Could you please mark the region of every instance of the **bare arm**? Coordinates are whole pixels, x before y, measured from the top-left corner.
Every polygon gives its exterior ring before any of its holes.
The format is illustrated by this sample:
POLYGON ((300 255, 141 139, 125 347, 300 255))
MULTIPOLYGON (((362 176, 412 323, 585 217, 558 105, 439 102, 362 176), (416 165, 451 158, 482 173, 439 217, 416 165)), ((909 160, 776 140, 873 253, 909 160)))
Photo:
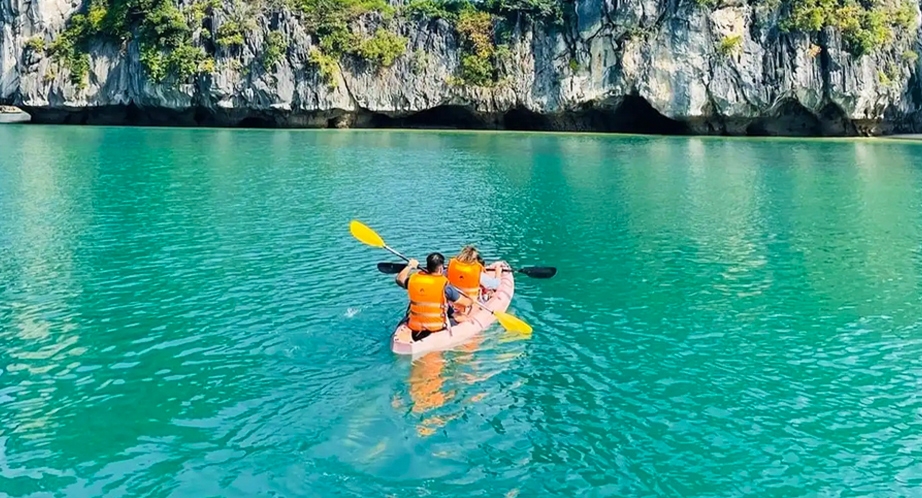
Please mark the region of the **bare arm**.
POLYGON ((492 264, 493 268, 493 274, 494 278, 499 279, 501 279, 503 270, 503 266, 501 262, 496 262, 492 264))
POLYGON ((465 307, 472 306, 473 304, 472 300, 464 296, 459 296, 459 297, 456 301, 460 306, 465 307))
POLYGON ((465 307, 470 306, 473 304, 472 300, 465 296, 461 294, 459 290, 452 285, 450 283, 446 288, 446 296, 448 300, 461 306, 465 307))
POLYGON ((395 282, 401 287, 406 288, 407 284, 407 280, 409 276, 410 272, 418 267, 418 261, 414 259, 410 259, 407 265, 395 278, 395 282))

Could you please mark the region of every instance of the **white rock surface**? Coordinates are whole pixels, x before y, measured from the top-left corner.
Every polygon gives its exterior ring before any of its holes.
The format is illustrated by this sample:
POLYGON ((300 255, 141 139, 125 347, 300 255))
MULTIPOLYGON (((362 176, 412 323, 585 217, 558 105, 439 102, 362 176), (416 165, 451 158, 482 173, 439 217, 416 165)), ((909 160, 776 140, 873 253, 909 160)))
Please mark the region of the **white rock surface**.
MULTIPOLYGON (((178 87, 152 83, 146 78, 135 42, 124 47, 99 43, 92 46, 89 82, 82 90, 69 82, 66 71, 45 54, 26 49, 26 40, 39 35, 49 45, 79 4, 73 0, 0 0, 0 102, 23 107, 38 122, 86 122, 233 125, 258 123, 285 126, 367 126, 426 123, 547 129, 580 129, 656 131, 667 125, 698 133, 867 134, 922 131, 922 84, 915 78, 921 62, 905 60, 904 51, 922 52, 913 41, 904 41, 883 52, 859 58, 848 55, 835 31, 828 30, 819 37, 820 52, 806 35, 781 33, 776 26, 777 14, 747 4, 726 2, 710 12, 690 1, 662 2, 651 0, 576 0, 576 16, 557 34, 524 23, 514 30, 507 83, 491 88, 458 87, 448 83, 460 64, 456 32, 445 21, 405 22, 398 27, 409 40, 406 53, 390 68, 377 70, 344 58, 335 86, 325 84, 306 60, 313 41, 291 13, 280 14, 279 28, 290 42, 287 54, 271 73, 264 72, 256 61, 270 22, 261 16, 236 61, 218 52, 215 72, 178 87), (720 53, 722 39, 738 36, 741 43, 729 54, 720 53), (891 78, 879 77, 886 70, 891 78)), ((906 39, 917 40, 918 29, 906 39)))

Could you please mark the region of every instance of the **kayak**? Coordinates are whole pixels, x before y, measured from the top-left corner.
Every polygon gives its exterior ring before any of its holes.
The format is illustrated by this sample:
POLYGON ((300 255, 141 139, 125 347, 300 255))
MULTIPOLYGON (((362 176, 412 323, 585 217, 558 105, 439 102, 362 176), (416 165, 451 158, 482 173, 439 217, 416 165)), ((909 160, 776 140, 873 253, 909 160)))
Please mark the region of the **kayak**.
MULTIPOLYGON (((412 341, 411 330, 404 324, 399 325, 392 335, 391 348, 394 353, 404 355, 416 355, 433 351, 447 350, 462 344, 468 341, 492 325, 496 320, 492 313, 474 305, 476 309, 469 320, 453 326, 448 329, 431 334, 420 341, 412 341)), ((514 293, 514 283, 513 272, 507 271, 502 274, 499 286, 484 305, 495 311, 505 312, 509 306, 514 293)))

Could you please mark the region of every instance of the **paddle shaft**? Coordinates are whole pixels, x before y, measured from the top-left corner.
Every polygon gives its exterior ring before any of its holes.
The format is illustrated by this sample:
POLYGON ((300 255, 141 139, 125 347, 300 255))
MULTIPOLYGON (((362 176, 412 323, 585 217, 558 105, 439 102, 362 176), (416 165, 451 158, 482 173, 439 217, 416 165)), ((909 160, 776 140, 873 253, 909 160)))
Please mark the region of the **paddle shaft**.
MULTIPOLYGON (((506 267, 502 268, 502 272, 509 272, 522 273, 528 276, 540 278, 550 278, 552 274, 545 276, 542 274, 545 272, 551 272, 555 269, 548 267, 528 267, 516 269, 506 267), (536 271, 541 271, 542 275, 532 275, 536 271)), ((395 263, 378 263, 378 269, 384 273, 398 273, 404 269, 406 265, 395 263)), ((494 271, 491 269, 487 269, 484 271, 489 272, 494 271)))
POLYGON ((386 244, 382 247, 390 252, 399 257, 405 261, 409 262, 409 259, 387 245, 386 244))

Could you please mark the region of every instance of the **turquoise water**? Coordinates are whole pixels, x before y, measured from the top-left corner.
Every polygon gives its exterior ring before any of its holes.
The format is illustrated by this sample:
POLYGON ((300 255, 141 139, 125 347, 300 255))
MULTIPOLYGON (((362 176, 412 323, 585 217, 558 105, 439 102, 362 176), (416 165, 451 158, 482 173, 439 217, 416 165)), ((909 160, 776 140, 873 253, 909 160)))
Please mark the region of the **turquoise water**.
POLYGON ((922 146, 904 142, 757 140, 480 133, 198 130, 9 126, 0 130, 0 493, 10 496, 819 496, 920 495, 922 424, 922 146), (535 327, 529 340, 494 329, 461 351, 430 355, 414 361, 391 354, 387 341, 406 297, 374 264, 395 257, 354 241, 347 229, 351 218, 366 222, 397 250, 420 259, 433 249, 452 254, 464 243, 477 242, 489 261, 500 257, 517 266, 554 265, 560 272, 552 280, 519 279, 510 311, 535 327))

